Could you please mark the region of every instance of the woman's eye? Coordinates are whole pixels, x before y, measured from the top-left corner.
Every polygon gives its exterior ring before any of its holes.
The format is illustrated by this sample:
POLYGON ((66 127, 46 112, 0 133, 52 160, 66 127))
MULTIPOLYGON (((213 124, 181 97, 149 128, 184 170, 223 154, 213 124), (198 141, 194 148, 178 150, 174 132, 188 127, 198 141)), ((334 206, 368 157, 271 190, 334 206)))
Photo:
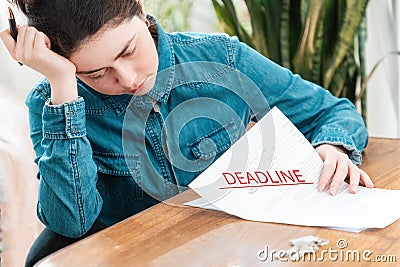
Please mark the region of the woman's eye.
POLYGON ((99 74, 92 75, 88 76, 89 78, 94 80, 103 78, 105 76, 106 72, 105 70, 103 73, 99 74))
POLYGON ((100 74, 102 75, 90 76, 88 77, 91 79, 95 79, 93 80, 98 79, 99 79, 105 76, 103 75, 105 74, 100 74))
POLYGON ((128 52, 121 56, 124 57, 128 57, 132 55, 133 55, 136 50, 136 46, 132 51, 128 52))

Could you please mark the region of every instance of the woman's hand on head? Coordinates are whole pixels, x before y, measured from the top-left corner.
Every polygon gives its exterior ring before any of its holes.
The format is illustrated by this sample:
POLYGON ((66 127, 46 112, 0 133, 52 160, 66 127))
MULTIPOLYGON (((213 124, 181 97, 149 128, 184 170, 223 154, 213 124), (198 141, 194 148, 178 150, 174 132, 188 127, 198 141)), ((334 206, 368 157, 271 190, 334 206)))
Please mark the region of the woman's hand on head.
POLYGON ((318 187, 322 192, 328 189, 330 194, 334 195, 338 192, 339 188, 345 179, 348 177, 350 178, 350 184, 349 189, 351 193, 356 193, 360 180, 366 187, 371 188, 374 186, 369 176, 362 170, 357 167, 349 158, 345 149, 341 147, 328 144, 324 144, 317 147, 316 150, 324 162, 322 171, 318 186, 318 187))
POLYGON ((67 73, 75 74, 75 66, 68 60, 50 50, 50 46, 51 46, 49 38, 42 32, 39 31, 35 28, 24 25, 19 27, 18 28, 18 33, 17 42, 14 41, 8 29, 3 30, 0 34, 2 40, 10 54, 16 61, 20 62, 36 71, 40 72, 49 79, 55 79, 59 76, 65 75, 67 73))
POLYGON ((76 89, 76 80, 75 76, 76 68, 72 62, 65 58, 50 50, 51 44, 49 39, 44 33, 37 30, 36 28, 24 25, 19 27, 18 28, 18 32, 17 43, 12 37, 8 28, 0 32, 0 37, 12 58, 19 62, 44 75, 49 81, 52 87, 52 104, 58 104, 71 101, 77 98, 77 94, 76 90, 70 90, 73 85, 76 89))

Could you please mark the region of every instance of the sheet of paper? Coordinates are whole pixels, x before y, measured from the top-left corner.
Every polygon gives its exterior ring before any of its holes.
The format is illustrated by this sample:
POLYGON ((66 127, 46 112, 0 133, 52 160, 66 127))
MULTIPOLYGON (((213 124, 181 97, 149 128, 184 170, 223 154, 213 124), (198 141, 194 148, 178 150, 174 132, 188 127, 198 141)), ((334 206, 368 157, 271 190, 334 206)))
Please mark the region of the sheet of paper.
MULTIPOLYGON (((206 201, 206 200, 202 198, 198 198, 196 199, 185 203, 185 205, 195 207, 207 209, 211 210, 222 211, 217 207, 206 201)), ((359 233, 367 229, 368 228, 360 228, 340 227, 329 227, 329 228, 342 231, 359 233)))
POLYGON ((317 187, 319 178, 322 168, 322 161, 312 146, 283 113, 277 108, 273 108, 268 114, 207 169, 192 182, 188 185, 201 196, 206 204, 211 204, 220 210, 247 220, 346 229, 383 228, 400 218, 400 190, 368 189, 360 186, 357 194, 349 193, 347 184, 343 183, 337 195, 333 196, 326 192, 320 192, 317 187))

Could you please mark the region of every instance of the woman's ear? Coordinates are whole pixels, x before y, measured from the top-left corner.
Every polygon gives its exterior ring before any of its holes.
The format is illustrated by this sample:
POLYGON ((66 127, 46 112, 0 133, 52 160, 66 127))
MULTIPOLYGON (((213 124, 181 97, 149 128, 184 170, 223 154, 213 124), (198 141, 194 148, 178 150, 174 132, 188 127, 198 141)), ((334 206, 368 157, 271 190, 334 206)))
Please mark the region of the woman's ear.
POLYGON ((146 15, 144 7, 142 0, 136 0, 137 2, 138 8, 140 9, 140 13, 143 19, 146 19, 146 15))

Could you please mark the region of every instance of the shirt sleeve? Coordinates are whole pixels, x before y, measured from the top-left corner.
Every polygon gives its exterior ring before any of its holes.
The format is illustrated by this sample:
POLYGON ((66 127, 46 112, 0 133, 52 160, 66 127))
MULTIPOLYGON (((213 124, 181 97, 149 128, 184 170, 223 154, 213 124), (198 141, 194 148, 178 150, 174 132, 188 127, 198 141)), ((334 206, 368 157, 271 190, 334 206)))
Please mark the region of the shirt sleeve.
POLYGON ((232 38, 235 62, 235 67, 253 81, 257 86, 266 100, 270 108, 277 106, 296 126, 305 136, 314 147, 321 144, 329 144, 341 146, 347 150, 350 159, 357 165, 361 163, 362 159, 361 151, 366 147, 368 139, 368 134, 362 118, 354 106, 348 99, 335 97, 327 90, 318 85, 303 79, 299 76, 273 62, 245 44, 238 41, 237 38, 232 38))
POLYGON ((91 146, 86 136, 86 127, 85 104, 84 99, 80 98, 73 102, 55 106, 49 104, 49 83, 41 83, 26 97, 26 104, 29 108, 30 133, 36 155, 35 161, 38 165, 39 191, 37 210, 38 217, 48 228, 62 235, 69 237, 78 237, 83 235, 90 229, 101 210, 102 200, 96 188, 97 178, 97 168, 92 158, 92 151, 91 146))

